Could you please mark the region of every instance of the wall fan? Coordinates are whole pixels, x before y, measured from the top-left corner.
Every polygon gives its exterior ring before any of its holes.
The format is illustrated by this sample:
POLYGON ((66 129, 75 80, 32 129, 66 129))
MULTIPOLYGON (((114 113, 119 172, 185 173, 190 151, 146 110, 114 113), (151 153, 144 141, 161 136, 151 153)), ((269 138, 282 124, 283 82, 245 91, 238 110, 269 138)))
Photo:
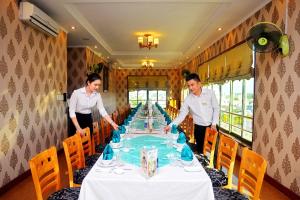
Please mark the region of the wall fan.
POLYGON ((274 24, 270 22, 261 22, 251 27, 251 28, 248 32, 247 38, 247 42, 249 47, 256 52, 263 53, 274 51, 279 51, 283 56, 287 56, 289 52, 289 45, 288 36, 282 32, 282 31, 279 27, 274 24))

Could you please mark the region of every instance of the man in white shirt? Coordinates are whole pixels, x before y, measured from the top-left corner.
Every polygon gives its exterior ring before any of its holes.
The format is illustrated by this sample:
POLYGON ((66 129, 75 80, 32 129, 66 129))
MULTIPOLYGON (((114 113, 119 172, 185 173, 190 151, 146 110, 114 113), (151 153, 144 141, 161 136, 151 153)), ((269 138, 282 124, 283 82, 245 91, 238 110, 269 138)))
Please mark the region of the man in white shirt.
POLYGON ((169 131, 171 126, 174 124, 178 126, 185 118, 188 113, 191 112, 193 118, 194 124, 194 136, 196 140, 196 149, 199 153, 203 153, 203 146, 205 135, 205 131, 207 127, 217 130, 216 126, 219 121, 219 105, 213 90, 202 88, 202 84, 198 75, 194 73, 187 75, 186 80, 190 93, 185 99, 183 104, 180 110, 180 113, 177 118, 174 119, 172 123, 165 127, 165 131, 169 131))

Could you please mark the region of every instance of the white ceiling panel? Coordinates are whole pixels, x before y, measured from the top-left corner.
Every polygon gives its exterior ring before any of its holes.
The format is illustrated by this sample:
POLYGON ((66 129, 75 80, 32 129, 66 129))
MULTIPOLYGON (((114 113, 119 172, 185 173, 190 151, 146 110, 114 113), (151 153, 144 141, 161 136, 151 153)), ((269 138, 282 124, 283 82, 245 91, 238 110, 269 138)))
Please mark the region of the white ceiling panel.
POLYGON ((96 51, 105 57, 109 56, 112 62, 118 62, 120 67, 128 68, 141 66, 141 60, 146 58, 155 60, 155 67, 161 68, 174 67, 188 58, 200 52, 206 47, 211 44, 266 4, 271 0, 166 0, 162 1, 154 0, 29 0, 39 7, 51 16, 66 30, 68 30, 68 46, 88 46, 96 51), (158 48, 146 49, 140 49, 137 43, 137 33, 153 32, 159 37, 160 43, 158 48), (217 27, 222 27, 224 31, 217 31, 217 27), (72 31, 70 27, 74 25, 77 29, 72 31), (93 47, 97 45, 97 50, 93 47))

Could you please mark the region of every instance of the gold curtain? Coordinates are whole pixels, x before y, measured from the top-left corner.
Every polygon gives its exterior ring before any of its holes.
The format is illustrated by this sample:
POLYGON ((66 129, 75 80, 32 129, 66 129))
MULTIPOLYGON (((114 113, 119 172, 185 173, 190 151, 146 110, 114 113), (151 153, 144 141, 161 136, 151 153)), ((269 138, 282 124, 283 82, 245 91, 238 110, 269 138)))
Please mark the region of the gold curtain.
POLYGON ((198 71, 201 81, 205 84, 209 82, 212 83, 219 83, 227 81, 225 80, 247 79, 253 77, 254 71, 252 67, 253 60, 252 57, 252 51, 247 45, 247 43, 244 43, 224 53, 213 59, 208 62, 206 62, 199 67, 198 71))
POLYGON ((222 82, 224 77, 225 61, 225 56, 223 55, 221 55, 208 62, 209 68, 209 82, 222 82))
POLYGON ((252 50, 247 46, 247 42, 242 44, 230 50, 225 53, 226 59, 226 67, 224 77, 226 80, 251 78, 253 75, 253 70, 252 65, 253 61, 252 56, 252 50))
POLYGON ((208 72, 209 74, 208 67, 208 63, 205 63, 203 64, 199 67, 198 72, 200 79, 203 84, 206 84, 208 81, 208 72))
POLYGON ((128 76, 128 90, 145 89, 160 89, 164 90, 167 89, 167 76, 128 76))

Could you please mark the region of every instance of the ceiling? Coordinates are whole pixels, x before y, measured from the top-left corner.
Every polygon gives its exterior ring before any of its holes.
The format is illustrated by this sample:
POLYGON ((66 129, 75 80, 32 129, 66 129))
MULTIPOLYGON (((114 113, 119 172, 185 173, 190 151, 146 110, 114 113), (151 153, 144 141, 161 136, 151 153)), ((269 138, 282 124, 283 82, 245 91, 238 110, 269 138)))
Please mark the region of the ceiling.
POLYGON ((154 67, 159 68, 172 68, 186 62, 193 56, 197 55, 207 47, 238 25, 271 0, 165 0, 161 1, 155 0, 50 0, 29 0, 49 15, 68 32, 68 47, 80 47, 87 46, 89 47, 110 61, 114 67, 123 68, 140 68, 142 60, 147 59, 155 60, 154 67), (154 33, 159 36, 160 43, 158 48, 144 49, 140 49, 137 42, 138 33, 146 33, 148 32, 154 33), (70 29, 75 25, 75 30, 70 29), (221 31, 216 30, 221 27, 221 31))

